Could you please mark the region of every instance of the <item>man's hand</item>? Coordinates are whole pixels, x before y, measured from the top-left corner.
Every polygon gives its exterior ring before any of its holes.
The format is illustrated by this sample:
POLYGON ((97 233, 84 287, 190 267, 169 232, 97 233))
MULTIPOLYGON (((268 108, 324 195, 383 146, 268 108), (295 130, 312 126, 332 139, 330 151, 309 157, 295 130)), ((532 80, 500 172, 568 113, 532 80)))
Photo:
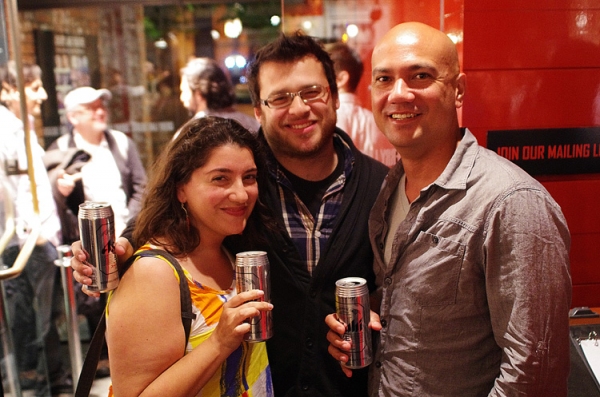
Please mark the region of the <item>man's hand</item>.
MULTIPOLYGON (((336 314, 331 314, 326 317, 325 321, 330 330, 327 334, 327 339, 330 343, 328 351, 335 360, 340 362, 342 370, 347 377, 352 377, 352 370, 342 365, 347 362, 349 358, 347 352, 349 352, 351 348, 351 342, 343 339, 343 336, 346 330, 346 325, 339 320, 336 314)), ((382 327, 380 321, 379 315, 371 310, 370 313, 370 317, 369 328, 374 331, 380 331, 382 327)))
MULTIPOLYGON (((79 283, 83 284, 82 289, 83 292, 90 296, 99 297, 101 293, 90 291, 85 287, 92 284, 92 280, 90 277, 94 271, 92 269, 86 262, 87 257, 81 246, 81 241, 76 241, 70 246, 73 253, 71 261, 71 266, 74 271, 73 273, 74 277, 79 283)), ((120 237, 115 243, 115 252, 117 255, 118 264, 123 264, 127 259, 133 255, 133 248, 126 238, 120 237)))
POLYGON ((82 179, 82 173, 77 173, 72 175, 67 173, 63 170, 60 170, 57 180, 57 187, 59 191, 64 197, 68 197, 72 192, 74 190, 75 184, 78 181, 82 179))

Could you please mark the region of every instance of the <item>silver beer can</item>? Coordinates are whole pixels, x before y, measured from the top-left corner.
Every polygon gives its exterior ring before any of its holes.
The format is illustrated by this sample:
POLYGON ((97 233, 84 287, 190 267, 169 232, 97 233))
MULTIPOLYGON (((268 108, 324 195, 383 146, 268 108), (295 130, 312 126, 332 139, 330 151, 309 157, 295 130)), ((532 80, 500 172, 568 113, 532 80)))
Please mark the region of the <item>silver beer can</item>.
MULTIPOLYGON (((247 251, 236 254, 236 287, 238 293, 256 289, 265 291, 261 301, 270 302, 270 270, 269 263, 266 252, 262 251, 247 251)), ((273 333, 272 324, 272 315, 271 311, 261 311, 261 315, 251 318, 249 321, 251 328, 249 332, 244 336, 244 340, 251 342, 265 341, 271 337, 273 333)))
POLYGON ((79 205, 78 220, 82 247, 86 254, 86 263, 93 268, 92 280, 92 284, 87 287, 90 291, 99 292, 106 292, 114 289, 118 286, 119 278, 117 264, 117 257, 114 250, 115 234, 114 214, 110 204, 102 202, 88 202, 79 205))
POLYGON ((336 282, 336 310, 338 318, 346 327, 346 331, 343 336, 344 340, 351 341, 352 347, 348 355, 348 361, 344 364, 347 368, 354 369, 362 368, 371 364, 373 358, 371 330, 368 326, 370 318, 370 314, 369 293, 367 284, 365 279, 356 277, 350 277, 341 279, 336 282))

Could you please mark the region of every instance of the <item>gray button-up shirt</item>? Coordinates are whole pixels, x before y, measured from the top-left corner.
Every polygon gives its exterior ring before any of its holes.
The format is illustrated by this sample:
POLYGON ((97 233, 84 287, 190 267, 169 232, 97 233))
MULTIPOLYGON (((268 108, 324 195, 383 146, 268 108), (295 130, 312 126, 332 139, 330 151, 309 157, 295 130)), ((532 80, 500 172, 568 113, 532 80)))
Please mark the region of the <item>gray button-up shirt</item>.
POLYGON ((434 183, 422 190, 395 234, 390 263, 383 262, 384 244, 388 226, 389 203, 404 171, 401 163, 391 170, 371 213, 370 234, 375 256, 374 268, 382 301, 380 312, 383 327, 371 371, 370 396, 566 396, 569 367, 568 313, 571 297, 569 262, 570 235, 560 208, 543 186, 515 165, 479 145, 471 133, 466 129, 464 136, 447 167, 434 183))

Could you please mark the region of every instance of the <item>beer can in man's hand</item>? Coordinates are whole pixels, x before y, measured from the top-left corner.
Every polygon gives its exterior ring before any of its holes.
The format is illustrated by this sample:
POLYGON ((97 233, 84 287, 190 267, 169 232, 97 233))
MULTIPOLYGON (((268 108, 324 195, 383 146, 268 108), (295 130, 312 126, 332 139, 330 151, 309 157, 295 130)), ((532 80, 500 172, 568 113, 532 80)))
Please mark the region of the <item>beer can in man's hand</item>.
MULTIPOLYGON (((260 301, 270 302, 270 272, 269 263, 266 252, 262 251, 247 251, 236 254, 236 287, 238 293, 251 290, 262 290, 264 294, 260 301)), ((244 340, 252 342, 264 341, 270 338, 273 334, 272 325, 272 315, 271 311, 261 311, 259 316, 253 317, 249 320, 251 327, 250 331, 245 335, 244 340)))
POLYGON ((88 290, 96 292, 106 292, 116 288, 119 282, 119 278, 117 264, 117 257, 114 249, 115 237, 115 233, 114 214, 110 204, 102 202, 85 202, 79 206, 78 220, 82 247, 86 254, 86 263, 91 266, 93 270, 92 279, 92 284, 87 286, 88 290))
POLYGON ((369 293, 367 284, 365 279, 356 277, 350 277, 341 279, 336 282, 336 309, 338 318, 346 327, 346 331, 343 336, 344 340, 351 341, 352 347, 348 355, 348 361, 343 365, 351 369, 356 369, 365 367, 371 364, 373 358, 371 334, 371 330, 368 326, 370 318, 370 314, 369 293))

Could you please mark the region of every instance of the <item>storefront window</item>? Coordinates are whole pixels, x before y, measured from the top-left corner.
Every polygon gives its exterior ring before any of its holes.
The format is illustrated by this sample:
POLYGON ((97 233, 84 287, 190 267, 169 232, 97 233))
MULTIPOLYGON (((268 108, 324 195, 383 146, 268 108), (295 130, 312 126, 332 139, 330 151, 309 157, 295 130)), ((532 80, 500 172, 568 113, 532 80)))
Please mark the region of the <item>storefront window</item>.
MULTIPOLYGON (((48 89, 49 100, 44 103, 43 116, 36 125, 36 131, 46 146, 69 129, 62 104, 65 93, 74 88, 83 85, 110 89, 112 96, 109 106, 111 126, 128 134, 136 141, 146 165, 150 165, 179 127, 192 116, 180 100, 180 71, 192 57, 207 57, 215 60, 235 86, 237 109, 253 116, 245 79, 245 69, 256 50, 274 39, 282 31, 288 33, 298 30, 327 42, 345 41, 358 52, 368 71, 370 52, 376 39, 391 26, 392 9, 401 11, 405 8, 392 1, 335 0, 284 0, 244 1, 219 4, 214 2, 182 4, 149 5, 139 4, 120 5, 114 1, 102 6, 103 0, 97 0, 84 7, 36 9, 20 12, 21 30, 24 36, 23 58, 42 65, 44 85, 48 89)), ((369 106, 368 76, 363 78, 358 93, 369 106)))

